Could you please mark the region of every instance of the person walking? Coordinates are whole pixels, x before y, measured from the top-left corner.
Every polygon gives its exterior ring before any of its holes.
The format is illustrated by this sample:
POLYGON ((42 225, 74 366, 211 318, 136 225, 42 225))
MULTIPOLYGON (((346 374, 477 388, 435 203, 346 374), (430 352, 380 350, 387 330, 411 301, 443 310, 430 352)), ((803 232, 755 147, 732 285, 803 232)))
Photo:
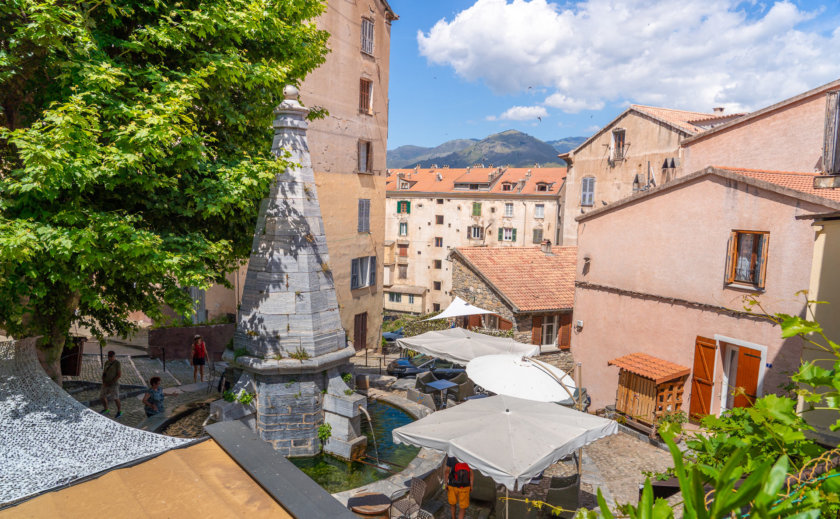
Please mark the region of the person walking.
POLYGON ((197 375, 200 371, 200 379, 203 383, 204 375, 204 366, 206 362, 207 351, 205 343, 200 335, 195 335, 191 347, 190 357, 194 370, 194 383, 197 382, 197 375))
POLYGON ((101 413, 105 415, 109 414, 108 400, 113 400, 116 404, 117 412, 114 418, 118 418, 122 417, 121 404, 119 397, 119 380, 121 376, 121 364, 116 358, 115 352, 112 350, 107 353, 108 360, 105 363, 102 374, 102 385, 100 394, 100 398, 103 406, 101 413))
POLYGON ((150 386, 146 391, 142 401, 147 418, 162 413, 164 410, 164 395, 163 390, 160 386, 161 382, 161 377, 154 376, 149 381, 150 386))
POLYGON ((445 474, 447 485, 447 495, 450 506, 452 519, 456 519, 456 509, 459 509, 457 515, 457 519, 464 519, 468 506, 469 508, 470 495, 473 485, 473 473, 467 463, 460 462, 455 458, 450 456, 447 459, 445 474))

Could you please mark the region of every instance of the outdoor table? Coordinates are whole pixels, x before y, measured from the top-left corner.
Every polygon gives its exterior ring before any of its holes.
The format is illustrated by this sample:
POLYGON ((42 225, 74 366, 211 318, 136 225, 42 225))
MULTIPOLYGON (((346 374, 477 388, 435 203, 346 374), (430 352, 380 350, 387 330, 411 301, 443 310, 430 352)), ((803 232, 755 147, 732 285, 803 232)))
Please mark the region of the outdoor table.
POLYGON ((448 380, 438 380, 433 382, 426 384, 427 386, 437 390, 441 391, 441 407, 447 407, 446 391, 450 388, 455 387, 459 385, 448 380))
POLYGON ((389 497, 381 493, 369 492, 363 492, 355 495, 348 499, 347 505, 349 509, 355 513, 365 516, 383 516, 388 517, 391 505, 391 501, 389 497))

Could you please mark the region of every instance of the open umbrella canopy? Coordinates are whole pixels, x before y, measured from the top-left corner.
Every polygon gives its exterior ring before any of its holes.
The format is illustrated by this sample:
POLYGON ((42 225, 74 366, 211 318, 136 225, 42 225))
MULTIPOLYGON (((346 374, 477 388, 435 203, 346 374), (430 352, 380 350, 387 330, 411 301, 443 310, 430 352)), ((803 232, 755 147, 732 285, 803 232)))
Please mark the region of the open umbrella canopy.
POLYGON ((566 408, 555 404, 498 395, 493 397, 468 401, 451 408, 436 412, 420 420, 393 430, 394 442, 442 450, 511 490, 521 487, 555 462, 570 455, 578 449, 598 439, 618 432, 618 425, 614 421, 566 408))
POLYGON ((502 354, 512 354, 520 358, 524 356, 532 356, 539 353, 539 346, 519 343, 510 338, 495 337, 470 331, 462 328, 450 328, 445 330, 431 331, 420 335, 398 339, 396 343, 398 347, 415 351, 431 356, 460 364, 466 364, 476 358, 482 356, 502 354))
POLYGON ((472 381, 486 390, 494 393, 544 402, 565 402, 572 398, 576 388, 574 379, 560 369, 540 361, 513 355, 488 355, 473 359, 467 364, 466 373, 472 381))
POLYGON ((439 314, 424 320, 432 320, 449 318, 463 316, 485 314, 492 314, 493 312, 477 307, 456 296, 455 298, 445 310, 439 314))

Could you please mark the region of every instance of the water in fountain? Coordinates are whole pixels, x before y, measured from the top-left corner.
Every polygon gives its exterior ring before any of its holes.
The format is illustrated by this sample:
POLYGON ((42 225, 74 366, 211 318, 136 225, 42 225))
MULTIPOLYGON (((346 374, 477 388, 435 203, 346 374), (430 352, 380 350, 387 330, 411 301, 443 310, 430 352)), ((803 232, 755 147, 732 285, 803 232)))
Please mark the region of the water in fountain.
POLYGON ((359 408, 364 414, 367 418, 370 429, 373 442, 377 465, 379 465, 380 461, 379 454, 376 442, 375 431, 371 417, 367 410, 364 406, 360 405, 359 408))

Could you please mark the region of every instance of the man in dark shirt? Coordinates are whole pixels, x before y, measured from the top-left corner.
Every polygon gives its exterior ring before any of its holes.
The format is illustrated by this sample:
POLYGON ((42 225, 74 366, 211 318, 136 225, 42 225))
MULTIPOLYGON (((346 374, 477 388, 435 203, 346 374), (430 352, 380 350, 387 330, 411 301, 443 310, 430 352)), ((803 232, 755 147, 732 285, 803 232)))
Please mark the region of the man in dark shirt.
POLYGON ((456 519, 456 509, 460 509, 457 515, 457 519, 463 519, 469 504, 469 498, 473 483, 473 472, 466 463, 459 462, 455 457, 447 457, 445 476, 447 483, 447 495, 451 510, 452 519, 456 519))
POLYGON ((114 351, 108 351, 108 359, 105 363, 102 374, 102 386, 100 396, 103 406, 102 414, 109 414, 108 404, 108 400, 112 400, 116 403, 117 411, 115 417, 119 419, 122 415, 121 408, 121 403, 119 397, 119 380, 121 376, 121 364, 116 358, 114 351))

